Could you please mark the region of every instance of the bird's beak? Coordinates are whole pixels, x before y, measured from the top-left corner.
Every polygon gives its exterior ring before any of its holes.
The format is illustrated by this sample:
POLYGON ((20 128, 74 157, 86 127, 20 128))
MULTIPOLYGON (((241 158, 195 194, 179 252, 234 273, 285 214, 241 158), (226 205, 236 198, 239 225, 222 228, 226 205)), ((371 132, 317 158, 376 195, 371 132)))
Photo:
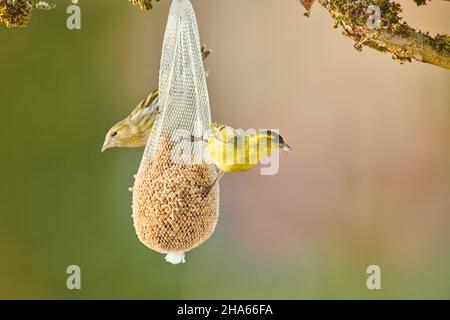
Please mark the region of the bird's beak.
POLYGON ((103 153, 105 150, 109 149, 109 145, 108 147, 107 143, 106 141, 102 147, 101 152, 103 153))
POLYGON ((287 153, 291 153, 292 149, 289 145, 285 144, 282 146, 282 150, 286 152, 287 153))

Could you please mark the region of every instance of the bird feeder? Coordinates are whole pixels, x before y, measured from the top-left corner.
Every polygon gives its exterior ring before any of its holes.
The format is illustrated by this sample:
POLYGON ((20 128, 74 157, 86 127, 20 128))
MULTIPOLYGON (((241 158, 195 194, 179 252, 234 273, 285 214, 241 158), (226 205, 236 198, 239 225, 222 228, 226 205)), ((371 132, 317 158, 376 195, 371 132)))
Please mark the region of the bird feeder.
POLYGON ((204 149, 202 144, 193 144, 182 138, 201 134, 211 127, 211 114, 205 74, 202 60, 199 33, 194 10, 189 0, 173 0, 171 6, 163 44, 160 68, 159 88, 160 100, 160 111, 149 139, 133 186, 133 218, 136 232, 141 242, 148 247, 160 253, 166 254, 166 260, 172 264, 185 263, 185 253, 199 246, 211 236, 217 223, 219 212, 219 184, 215 185, 209 193, 202 192, 204 186, 209 185, 214 181, 216 174, 214 165, 202 162, 204 149))

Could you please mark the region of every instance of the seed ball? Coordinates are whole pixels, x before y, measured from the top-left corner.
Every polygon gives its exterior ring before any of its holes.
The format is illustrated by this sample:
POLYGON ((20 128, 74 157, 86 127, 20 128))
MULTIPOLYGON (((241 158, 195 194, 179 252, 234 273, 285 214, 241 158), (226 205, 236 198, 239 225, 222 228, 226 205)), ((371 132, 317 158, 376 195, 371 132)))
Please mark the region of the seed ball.
POLYGON ((200 245, 212 235, 216 226, 219 214, 219 187, 217 183, 208 194, 204 194, 204 187, 211 184, 214 180, 216 173, 214 166, 203 164, 174 164, 171 159, 171 146, 166 143, 161 143, 152 160, 143 158, 133 189, 133 217, 135 229, 140 241, 148 247, 158 252, 168 254, 187 252, 200 245))

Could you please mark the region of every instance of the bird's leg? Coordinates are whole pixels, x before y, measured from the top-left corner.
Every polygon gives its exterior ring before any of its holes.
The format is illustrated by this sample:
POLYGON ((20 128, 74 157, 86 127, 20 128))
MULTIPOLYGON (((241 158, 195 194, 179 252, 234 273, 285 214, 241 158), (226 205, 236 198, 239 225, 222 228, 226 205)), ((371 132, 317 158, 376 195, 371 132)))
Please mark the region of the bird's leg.
POLYGON ((205 195, 203 196, 207 196, 212 189, 218 182, 223 176, 226 172, 222 170, 219 170, 213 183, 207 186, 204 186, 202 192, 205 195))
POLYGON ((217 173, 216 177, 213 183, 212 184, 213 187, 223 176, 226 172, 222 170, 219 170, 217 173))
POLYGON ((195 135, 191 135, 187 137, 182 137, 183 140, 186 140, 192 142, 198 142, 200 141, 207 142, 204 138, 200 138, 193 136, 195 135))

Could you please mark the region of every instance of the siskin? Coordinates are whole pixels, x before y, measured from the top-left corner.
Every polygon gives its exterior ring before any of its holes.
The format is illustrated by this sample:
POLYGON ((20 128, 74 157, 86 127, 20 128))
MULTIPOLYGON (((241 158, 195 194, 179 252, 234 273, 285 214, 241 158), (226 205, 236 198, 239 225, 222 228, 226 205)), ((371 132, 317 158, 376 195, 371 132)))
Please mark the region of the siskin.
POLYGON ((158 90, 155 90, 137 105, 127 117, 116 124, 110 129, 106 135, 104 143, 102 148, 102 152, 108 149, 117 147, 124 148, 136 148, 145 146, 154 124, 155 119, 159 112, 158 103, 158 90))
MULTIPOLYGON (((211 160, 219 170, 215 180, 211 185, 206 187, 207 194, 211 189, 220 179, 226 172, 244 172, 249 170, 255 166, 262 158, 270 156, 273 152, 282 150, 288 153, 293 149, 285 142, 282 136, 270 130, 260 130, 253 133, 244 133, 244 132, 225 125, 220 125, 213 123, 212 128, 206 136, 204 140, 207 144, 207 151, 211 160)), ((191 136, 192 141, 197 139, 191 136)))
MULTIPOLYGON (((158 106, 159 98, 158 90, 155 90, 138 104, 127 117, 116 124, 110 129, 106 135, 104 143, 102 148, 102 152, 111 148, 135 148, 144 147, 148 140, 156 118, 160 111, 158 106)), ((202 46, 201 50, 203 61, 211 54, 211 50, 206 49, 206 47, 202 46)))

